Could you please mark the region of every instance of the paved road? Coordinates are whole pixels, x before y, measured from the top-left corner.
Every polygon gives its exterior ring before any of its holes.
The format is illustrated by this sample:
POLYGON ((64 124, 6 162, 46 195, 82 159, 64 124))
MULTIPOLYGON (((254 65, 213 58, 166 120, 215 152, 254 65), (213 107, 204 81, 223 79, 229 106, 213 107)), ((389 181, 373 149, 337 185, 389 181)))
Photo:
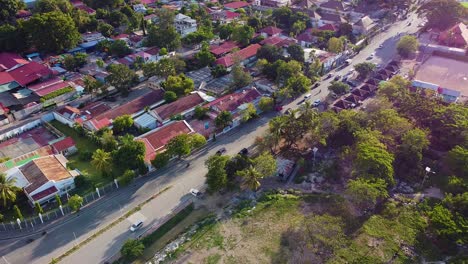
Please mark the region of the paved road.
MULTIPOLYGON (((204 150, 192 156, 187 161, 191 163, 189 168, 185 167, 186 163, 177 164, 162 172, 154 173, 142 179, 136 181, 134 185, 127 187, 101 202, 85 209, 77 216, 48 230, 48 235, 41 237, 34 237, 36 241, 26 244, 26 239, 15 239, 0 242, 0 255, 6 258, 0 259, 0 263, 12 264, 41 263, 49 263, 52 258, 56 257, 71 248, 76 243, 85 239, 93 233, 116 219, 129 210, 170 184, 173 187, 144 206, 138 214, 134 215, 132 219, 121 222, 100 236, 65 259, 62 263, 101 263, 118 251, 125 240, 140 235, 144 228, 135 233, 128 232, 131 221, 139 217, 145 220, 144 226, 148 227, 166 215, 182 201, 189 199, 188 192, 190 188, 199 188, 204 185, 206 169, 203 162, 218 149, 222 146, 228 150, 228 154, 233 155, 245 147, 252 145, 256 137, 261 135, 266 131, 268 121, 274 114, 269 114, 242 126, 219 138, 217 142, 212 143, 204 150)), ((336 72, 342 76, 355 64, 365 61, 371 53, 376 52, 373 62, 380 63, 388 62, 395 54, 395 47, 398 37, 393 37, 400 32, 415 32, 417 23, 415 16, 410 16, 409 20, 413 21, 411 27, 406 27, 407 21, 395 23, 390 29, 375 37, 366 48, 353 58, 352 64, 336 72), (384 45, 384 49, 376 50, 380 44, 384 45)), ((327 87, 332 80, 324 80, 318 88, 312 91, 312 95, 308 100, 324 99, 327 94, 327 87)), ((283 108, 295 108, 302 99, 301 97, 283 108)))

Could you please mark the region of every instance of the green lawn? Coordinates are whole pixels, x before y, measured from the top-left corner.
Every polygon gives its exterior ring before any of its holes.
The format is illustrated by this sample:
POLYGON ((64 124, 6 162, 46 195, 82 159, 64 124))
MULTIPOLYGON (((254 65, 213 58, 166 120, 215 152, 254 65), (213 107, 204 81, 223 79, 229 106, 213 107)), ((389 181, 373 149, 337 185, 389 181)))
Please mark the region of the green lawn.
POLYGON ((91 184, 90 184, 84 188, 81 188, 76 191, 79 193, 85 193, 89 191, 95 187, 92 186, 97 185, 105 184, 113 180, 110 178, 103 178, 100 172, 96 170, 92 165, 91 167, 90 161, 85 161, 79 158, 79 154, 86 151, 90 152, 94 152, 97 148, 96 144, 91 141, 87 138, 80 135, 73 129, 68 126, 61 123, 53 119, 50 124, 66 135, 72 137, 75 142, 78 149, 77 153, 71 156, 67 157, 69 161, 68 166, 73 169, 78 169, 82 175, 86 177, 90 180, 91 184))
POLYGON ((461 2, 462 5, 466 8, 468 8, 468 2, 461 2))

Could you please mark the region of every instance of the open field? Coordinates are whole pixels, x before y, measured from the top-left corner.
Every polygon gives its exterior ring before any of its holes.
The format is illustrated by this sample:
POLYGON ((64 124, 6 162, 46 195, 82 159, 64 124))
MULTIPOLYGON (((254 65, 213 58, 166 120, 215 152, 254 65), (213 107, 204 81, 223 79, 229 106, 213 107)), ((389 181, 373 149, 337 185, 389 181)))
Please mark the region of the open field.
POLYGON ((369 217, 355 215, 353 207, 342 196, 332 195, 308 195, 304 196, 269 194, 259 200, 255 206, 241 205, 231 218, 202 227, 177 253, 179 259, 177 263, 205 263, 209 264, 222 263, 231 264, 240 263, 383 263, 391 261, 398 263, 412 262, 417 260, 415 251, 423 252, 425 257, 431 259, 438 252, 431 252, 432 248, 426 240, 420 237, 421 232, 427 225, 416 208, 401 208, 391 213, 379 214, 369 217))
POLYGON ((466 8, 468 8, 468 2, 461 2, 462 5, 466 8))

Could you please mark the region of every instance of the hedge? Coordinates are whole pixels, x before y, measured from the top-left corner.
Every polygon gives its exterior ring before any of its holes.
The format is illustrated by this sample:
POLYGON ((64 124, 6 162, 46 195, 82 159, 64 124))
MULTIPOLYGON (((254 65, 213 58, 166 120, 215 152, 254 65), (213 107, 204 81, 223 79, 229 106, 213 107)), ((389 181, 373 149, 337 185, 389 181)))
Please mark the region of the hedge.
POLYGON ((44 102, 48 100, 70 92, 73 92, 74 90, 74 88, 70 87, 66 87, 61 89, 60 89, 48 94, 44 96, 39 100, 42 102, 44 102))

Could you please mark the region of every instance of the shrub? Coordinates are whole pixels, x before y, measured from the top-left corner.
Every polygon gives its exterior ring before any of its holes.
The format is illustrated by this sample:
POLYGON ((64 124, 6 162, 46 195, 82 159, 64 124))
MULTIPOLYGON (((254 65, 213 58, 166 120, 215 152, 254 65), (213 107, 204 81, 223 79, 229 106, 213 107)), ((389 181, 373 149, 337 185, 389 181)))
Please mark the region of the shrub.
POLYGON ((120 183, 125 186, 131 183, 135 177, 135 172, 131 170, 126 170, 123 175, 123 176, 120 177, 120 183))
POLYGON ((70 87, 67 87, 60 89, 48 94, 44 96, 40 99, 40 102, 44 102, 51 99, 59 96, 63 94, 69 93, 74 91, 74 88, 70 87))
MULTIPOLYGON (((86 186, 88 183, 88 181, 86 177, 82 175, 79 175, 74 178, 74 181, 76 188, 80 188, 86 186)), ((60 196, 59 198, 57 194, 56 199, 57 201, 57 196, 59 200, 60 198, 60 196)), ((60 203, 59 203, 60 205, 62 204, 60 203)))

